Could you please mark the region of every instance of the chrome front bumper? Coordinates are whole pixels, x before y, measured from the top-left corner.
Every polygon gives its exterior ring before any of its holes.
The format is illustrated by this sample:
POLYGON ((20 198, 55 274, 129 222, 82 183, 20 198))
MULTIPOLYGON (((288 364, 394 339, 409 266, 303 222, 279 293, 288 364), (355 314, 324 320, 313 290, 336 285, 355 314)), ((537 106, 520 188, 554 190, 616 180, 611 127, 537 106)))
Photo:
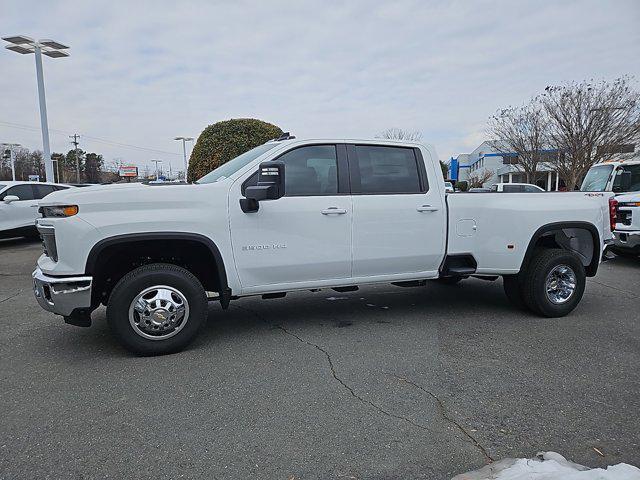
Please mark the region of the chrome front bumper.
POLYGON ((34 294, 39 304, 43 309, 62 316, 70 316, 74 310, 81 309, 85 309, 91 307, 91 298, 92 276, 64 277, 51 277, 43 274, 39 267, 32 273, 34 294))

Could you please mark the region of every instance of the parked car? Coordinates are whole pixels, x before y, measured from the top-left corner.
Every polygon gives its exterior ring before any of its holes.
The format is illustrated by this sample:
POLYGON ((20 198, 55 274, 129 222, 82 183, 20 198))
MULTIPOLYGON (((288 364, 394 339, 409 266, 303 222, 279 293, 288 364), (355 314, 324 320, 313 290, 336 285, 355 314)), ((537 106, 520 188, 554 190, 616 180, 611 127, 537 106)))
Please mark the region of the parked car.
POLYGON ((640 256, 640 193, 634 194, 621 195, 616 197, 617 209, 616 226, 614 232, 614 244, 609 248, 613 253, 623 256, 640 256))
POLYGON ((490 187, 490 192, 515 193, 534 193, 545 192, 545 190, 537 186, 532 184, 520 183, 498 183, 490 187))
POLYGON ((67 189, 69 186, 52 183, 40 182, 10 181, 0 181, 0 238, 18 237, 22 236, 37 237, 38 233, 34 221, 39 217, 38 210, 38 201, 55 191, 67 189))
POLYGON ((111 185, 54 193, 40 202, 43 217, 37 221, 45 246, 33 275, 35 296, 43 309, 64 316, 66 323, 89 327, 91 312, 101 304, 107 305, 106 317, 112 331, 125 347, 138 354, 160 354, 182 350, 196 335, 208 316, 207 299, 219 301, 224 310, 238 297, 261 295, 264 299, 284 297, 290 291, 328 288, 348 292, 363 284, 392 283, 399 286, 422 286, 429 279, 452 285, 472 275, 494 280, 502 275, 507 296, 516 305, 550 318, 566 315, 579 305, 587 278, 596 274, 605 242, 612 241, 611 220, 613 213, 605 194, 566 193, 559 209, 557 194, 542 194, 531 197, 484 195, 446 195, 438 158, 433 148, 415 143, 378 140, 281 140, 267 142, 231 160, 190 185, 180 184, 157 186, 138 184, 111 185))
POLYGON ((454 188, 452 182, 446 181, 445 182, 445 193, 454 193, 454 188))

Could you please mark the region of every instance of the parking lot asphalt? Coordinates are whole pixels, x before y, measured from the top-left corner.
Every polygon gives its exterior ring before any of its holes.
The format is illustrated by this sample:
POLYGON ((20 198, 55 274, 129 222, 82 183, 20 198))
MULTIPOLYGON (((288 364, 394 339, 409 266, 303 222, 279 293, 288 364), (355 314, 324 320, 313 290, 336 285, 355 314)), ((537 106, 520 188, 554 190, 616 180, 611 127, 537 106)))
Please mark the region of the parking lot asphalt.
POLYGON ((328 290, 290 294, 282 299, 247 298, 232 303, 228 312, 211 303, 209 322, 199 338, 184 353, 147 359, 128 354, 111 339, 102 308, 93 313, 93 327, 86 329, 65 325, 60 318, 42 311, 33 298, 30 275, 41 249, 38 241, 0 240, 0 410, 0 479, 170 478, 235 479, 444 479, 504 457, 531 457, 539 451, 555 450, 573 461, 593 467, 622 462, 640 464, 640 261, 618 258, 602 264, 598 276, 589 280, 583 302, 568 318, 545 319, 512 309, 504 296, 501 283, 470 279, 455 286, 432 284, 414 289, 382 285, 344 294, 328 290))

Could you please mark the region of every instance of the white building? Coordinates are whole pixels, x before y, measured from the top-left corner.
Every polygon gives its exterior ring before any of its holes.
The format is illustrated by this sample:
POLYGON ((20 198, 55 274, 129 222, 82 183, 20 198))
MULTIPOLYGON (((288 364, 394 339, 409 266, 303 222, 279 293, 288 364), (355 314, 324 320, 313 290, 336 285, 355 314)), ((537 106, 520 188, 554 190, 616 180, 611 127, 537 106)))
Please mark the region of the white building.
MULTIPOLYGON (((516 153, 501 152, 493 146, 494 142, 485 141, 470 153, 457 155, 449 160, 449 179, 457 181, 468 181, 471 176, 481 176, 485 171, 491 173, 491 177, 483 183, 483 187, 489 187, 497 183, 526 183, 526 176, 518 166, 516 153)), ((538 167, 538 179, 535 184, 548 191, 555 191, 561 188, 564 184, 550 164, 541 162, 538 167)), ((552 156, 556 151, 544 151, 552 156)))

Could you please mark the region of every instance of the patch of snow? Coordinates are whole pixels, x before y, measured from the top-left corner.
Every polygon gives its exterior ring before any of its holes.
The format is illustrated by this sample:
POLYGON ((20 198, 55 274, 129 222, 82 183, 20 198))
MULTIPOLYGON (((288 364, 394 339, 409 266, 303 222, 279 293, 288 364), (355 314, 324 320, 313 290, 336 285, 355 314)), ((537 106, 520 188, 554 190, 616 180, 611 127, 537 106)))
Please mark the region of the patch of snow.
POLYGON ((335 297, 331 296, 333 297, 327 297, 326 300, 331 301, 341 300, 345 300, 349 298, 347 297, 335 297))
POLYGON ((555 452, 542 452, 532 459, 505 459, 486 466, 479 470, 455 476, 452 480, 640 480, 640 469, 634 466, 622 463, 604 468, 598 468, 592 469, 569 461, 561 455, 555 452))

